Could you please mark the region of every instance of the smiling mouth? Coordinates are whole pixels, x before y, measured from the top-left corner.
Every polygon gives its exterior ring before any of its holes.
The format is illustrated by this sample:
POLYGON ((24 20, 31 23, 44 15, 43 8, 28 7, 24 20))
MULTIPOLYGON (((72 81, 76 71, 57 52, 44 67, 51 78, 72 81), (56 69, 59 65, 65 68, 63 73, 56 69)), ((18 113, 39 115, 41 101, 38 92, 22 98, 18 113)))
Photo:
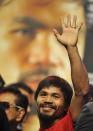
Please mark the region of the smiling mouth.
POLYGON ((54 109, 55 111, 55 107, 52 105, 45 104, 47 105, 42 105, 41 107, 46 110, 54 109))
POLYGON ((53 108, 49 107, 43 107, 43 110, 48 111, 53 110, 53 108))

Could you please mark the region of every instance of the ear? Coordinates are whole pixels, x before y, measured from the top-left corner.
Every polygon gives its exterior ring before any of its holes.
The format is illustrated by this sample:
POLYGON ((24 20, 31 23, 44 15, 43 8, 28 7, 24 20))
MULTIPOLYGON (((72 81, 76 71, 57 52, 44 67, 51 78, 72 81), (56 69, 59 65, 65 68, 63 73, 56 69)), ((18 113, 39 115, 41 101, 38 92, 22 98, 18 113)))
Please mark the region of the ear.
POLYGON ((24 117, 26 113, 27 112, 23 109, 19 109, 17 113, 16 120, 18 122, 20 122, 24 117))

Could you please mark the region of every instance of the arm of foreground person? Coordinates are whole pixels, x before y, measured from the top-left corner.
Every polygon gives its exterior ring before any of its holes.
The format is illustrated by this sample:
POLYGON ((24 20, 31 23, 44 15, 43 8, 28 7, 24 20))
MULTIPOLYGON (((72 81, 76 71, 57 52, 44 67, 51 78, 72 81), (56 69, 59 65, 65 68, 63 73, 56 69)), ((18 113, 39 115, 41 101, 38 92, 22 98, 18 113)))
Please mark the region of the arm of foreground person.
POLYGON ((82 23, 78 24, 77 22, 77 18, 75 15, 72 19, 70 15, 68 15, 66 19, 67 20, 62 22, 62 21, 61 19, 62 29, 62 34, 61 34, 55 29, 54 28, 54 33, 56 37, 60 44, 64 46, 66 48, 70 62, 71 68, 71 76, 74 88, 74 95, 72 99, 70 109, 72 116, 73 120, 76 120, 80 113, 83 105, 85 95, 87 94, 89 89, 89 85, 88 74, 86 69, 81 59, 78 51, 77 44, 78 40, 79 32, 82 26, 82 23))

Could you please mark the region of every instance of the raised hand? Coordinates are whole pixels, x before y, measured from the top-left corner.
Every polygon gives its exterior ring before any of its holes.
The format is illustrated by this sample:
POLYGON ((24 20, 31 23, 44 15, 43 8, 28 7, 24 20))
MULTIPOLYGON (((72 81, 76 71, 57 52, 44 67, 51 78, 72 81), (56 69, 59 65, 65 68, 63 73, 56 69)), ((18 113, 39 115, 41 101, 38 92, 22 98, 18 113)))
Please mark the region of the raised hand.
POLYGON ((77 16, 70 17, 72 16, 68 15, 66 18, 66 21, 61 19, 62 29, 62 34, 61 34, 55 29, 53 30, 56 37, 58 41, 66 47, 69 46, 76 46, 78 39, 79 32, 82 26, 82 23, 78 24, 77 21, 77 16))

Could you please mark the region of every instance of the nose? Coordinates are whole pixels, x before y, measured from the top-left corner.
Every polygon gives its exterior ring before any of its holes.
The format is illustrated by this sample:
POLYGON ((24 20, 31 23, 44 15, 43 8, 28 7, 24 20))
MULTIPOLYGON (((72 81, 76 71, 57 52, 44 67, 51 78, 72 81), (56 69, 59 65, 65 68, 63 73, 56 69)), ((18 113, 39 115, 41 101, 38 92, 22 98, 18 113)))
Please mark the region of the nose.
POLYGON ((51 96, 47 96, 45 100, 45 103, 53 103, 53 100, 51 96))

